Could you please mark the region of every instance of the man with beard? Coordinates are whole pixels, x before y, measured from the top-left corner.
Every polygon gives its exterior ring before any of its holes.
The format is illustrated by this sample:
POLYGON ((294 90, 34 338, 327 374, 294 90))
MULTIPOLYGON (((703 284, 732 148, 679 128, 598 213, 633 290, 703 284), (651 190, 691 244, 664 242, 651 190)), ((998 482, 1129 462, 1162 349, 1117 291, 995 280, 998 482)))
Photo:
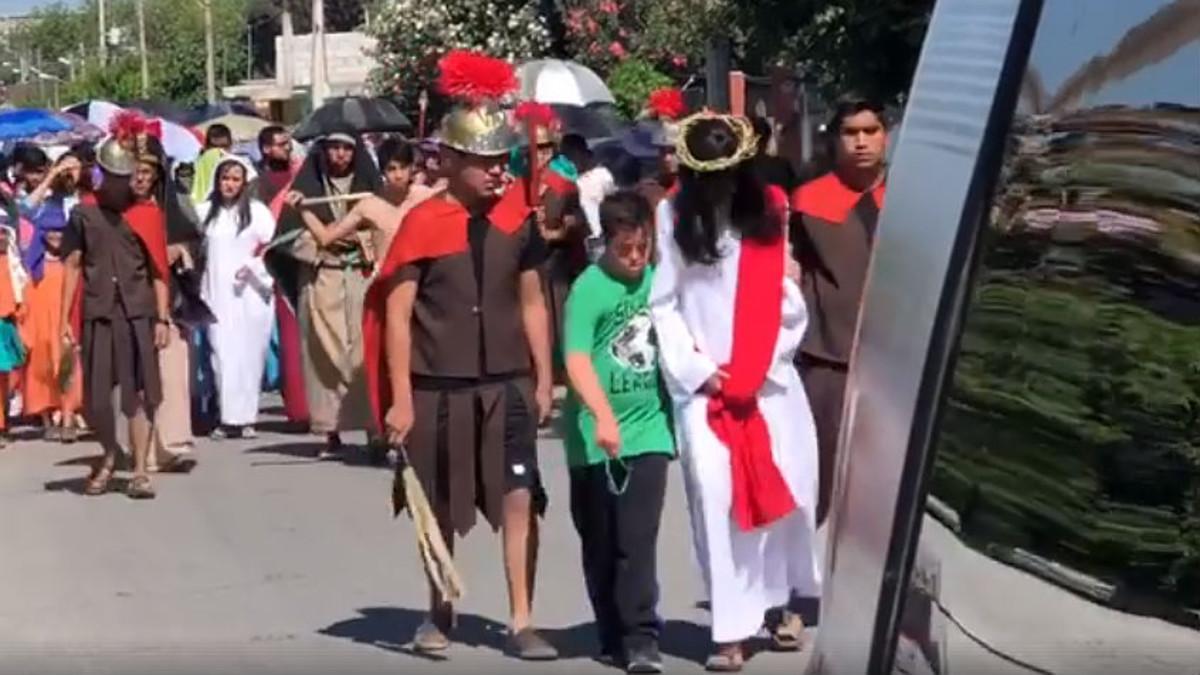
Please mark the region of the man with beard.
POLYGON ((262 158, 258 166, 259 175, 250 185, 254 195, 265 204, 271 205, 273 199, 290 185, 300 165, 293 160, 291 136, 283 126, 272 125, 263 128, 258 135, 258 146, 262 158))
POLYGON ((62 324, 63 338, 82 349, 84 409, 104 451, 85 481, 84 494, 97 495, 105 493, 122 449, 117 439, 112 390, 119 386, 122 413, 130 425, 134 475, 126 491, 131 498, 148 499, 156 496, 146 469, 152 434, 151 420, 163 394, 156 352, 168 343, 170 322, 168 301, 166 236, 164 224, 142 221, 137 227, 123 215, 134 203, 131 181, 139 160, 156 161, 145 132, 126 129, 119 117, 113 135, 102 144, 96 159, 102 173, 95 206, 81 205, 74 210, 63 237, 62 250, 66 264, 62 324), (68 308, 82 282, 82 335, 77 335, 71 324, 68 308))
POLYGON ((325 435, 327 443, 318 456, 323 459, 336 456, 342 448, 340 431, 366 430, 371 434, 373 455, 383 456, 367 404, 361 336, 362 308, 373 256, 370 238, 361 233, 323 248, 308 230, 309 220, 326 229, 347 215, 353 205, 348 195, 374 192, 379 186, 378 171, 365 151, 349 133, 331 133, 317 142, 293 181, 291 189, 307 198, 334 198, 316 205, 283 208, 267 262, 286 300, 297 310, 304 381, 311 432, 325 435))
MULTIPOLYGON (((335 246, 339 240, 353 236, 357 230, 368 229, 372 237, 372 250, 377 257, 385 255, 403 219, 414 206, 445 189, 445 181, 441 180, 434 186, 415 185, 412 180, 415 160, 414 149, 402 138, 387 138, 378 145, 378 161, 383 173, 384 181, 378 193, 360 200, 348 214, 332 226, 324 226, 311 211, 305 211, 305 224, 321 248, 335 246)), ((305 195, 296 191, 289 191, 285 202, 298 209, 305 195)))
POLYGON ((888 139, 883 105, 867 99, 847 96, 836 107, 829 128, 835 161, 835 170, 799 187, 791 197, 793 251, 802 270, 801 283, 809 313, 809 325, 796 359, 813 411, 818 436, 820 484, 817 518, 821 524, 829 510, 846 379, 879 212, 883 204, 885 188, 884 153, 888 139))
MULTIPOLYGON (((517 138, 497 102, 517 85, 511 64, 478 54, 456 51, 442 58, 439 85, 443 93, 463 101, 444 118, 439 136, 447 191, 416 206, 405 218, 368 296, 363 325, 372 407, 395 447, 403 447, 437 518, 436 533, 452 552, 454 535, 464 536, 475 526, 477 508, 494 530, 501 529, 510 609, 508 652, 524 660, 555 659, 558 653, 532 628, 531 613, 538 544, 538 519, 546 504, 537 463, 536 426, 549 415, 552 376, 546 308, 538 272, 546 250, 524 189, 515 187, 503 193, 503 167, 517 138)), ((430 617, 417 631, 413 645, 422 652, 437 652, 448 648, 455 610, 430 582, 430 617)), ((399 470, 393 502, 398 512, 408 501, 399 470)))

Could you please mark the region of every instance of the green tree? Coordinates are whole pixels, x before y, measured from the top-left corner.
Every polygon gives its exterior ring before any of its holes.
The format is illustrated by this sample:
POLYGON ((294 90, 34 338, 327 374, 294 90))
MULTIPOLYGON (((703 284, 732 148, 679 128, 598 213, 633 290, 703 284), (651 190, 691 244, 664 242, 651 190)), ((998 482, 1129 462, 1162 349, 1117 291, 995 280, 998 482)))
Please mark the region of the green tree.
POLYGON ((909 86, 934 0, 757 0, 748 3, 729 0, 558 0, 561 31, 558 41, 565 45, 569 57, 581 61, 605 75, 625 59, 638 58, 678 78, 701 71, 711 39, 718 36, 731 39, 735 66, 752 73, 765 73, 773 65, 797 66, 825 95, 832 97, 852 89, 893 101, 899 98, 909 86))
MULTIPOLYGON (((36 11, 31 22, 14 36, 11 49, 42 64, 42 70, 63 80, 60 98, 63 102, 96 99, 120 101, 141 98, 141 85, 135 0, 108 0, 106 21, 109 29, 116 29, 121 39, 115 44, 109 44, 107 62, 102 68, 98 59, 98 21, 95 1, 73 8, 60 3, 36 11), (75 80, 68 81, 71 68, 60 62, 60 58, 75 62, 75 80)), ((205 47, 203 9, 200 0, 145 0, 147 50, 150 75, 150 96, 186 105, 203 101, 205 94, 205 47)), ((217 87, 239 81, 244 73, 247 57, 245 43, 246 19, 251 0, 212 0, 217 87)))
POLYGON ((615 67, 609 76, 607 84, 617 102, 617 106, 624 115, 633 119, 641 112, 650 94, 658 88, 670 86, 672 82, 671 76, 655 69, 649 62, 634 58, 626 60, 615 67))

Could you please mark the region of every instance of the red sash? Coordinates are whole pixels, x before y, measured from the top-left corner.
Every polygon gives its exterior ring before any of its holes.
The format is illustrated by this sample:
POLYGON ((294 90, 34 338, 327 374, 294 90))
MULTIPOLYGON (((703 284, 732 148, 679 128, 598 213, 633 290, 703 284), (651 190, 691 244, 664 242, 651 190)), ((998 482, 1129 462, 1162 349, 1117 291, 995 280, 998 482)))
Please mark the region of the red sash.
MULTIPOLYGON (((780 235, 770 242, 741 241, 738 265, 738 279, 733 316, 734 321, 731 362, 721 367, 729 374, 718 395, 709 398, 707 416, 709 425, 717 437, 730 451, 732 490, 732 517, 741 530, 748 531, 765 526, 791 513, 797 505, 772 456, 772 443, 766 421, 757 405, 757 398, 772 364, 782 318, 783 284, 785 272, 786 239, 782 224, 780 235)), ((778 188, 768 188, 768 211, 777 219, 786 209, 786 198, 778 188)))

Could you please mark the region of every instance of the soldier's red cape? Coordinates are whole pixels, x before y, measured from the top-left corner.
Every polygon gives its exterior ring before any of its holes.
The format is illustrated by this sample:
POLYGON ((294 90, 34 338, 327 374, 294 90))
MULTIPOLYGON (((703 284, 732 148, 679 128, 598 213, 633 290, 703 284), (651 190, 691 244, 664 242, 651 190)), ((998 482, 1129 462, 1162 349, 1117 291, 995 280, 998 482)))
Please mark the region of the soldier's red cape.
POLYGON ((144 200, 135 204, 124 211, 123 216, 142 243, 148 255, 157 278, 165 282, 169 281, 169 269, 166 242, 166 233, 165 214, 158 205, 144 200))
MULTIPOLYGON (((791 197, 791 210, 836 224, 844 223, 865 193, 856 191, 845 184, 834 172, 830 172, 795 189, 791 197)), ((885 185, 881 183, 870 191, 876 207, 882 211, 885 194, 885 185)))
MULTIPOLYGON (((468 251, 468 211, 460 204, 441 197, 433 197, 413 208, 405 217, 374 280, 369 287, 365 297, 363 315, 364 364, 371 406, 379 431, 385 431, 384 418, 392 402, 392 393, 386 358, 386 301, 395 276, 402 267, 412 262, 435 259, 468 251)), ((509 187, 489 212, 488 219, 493 227, 507 235, 516 232, 531 214, 523 186, 515 184, 509 187)))

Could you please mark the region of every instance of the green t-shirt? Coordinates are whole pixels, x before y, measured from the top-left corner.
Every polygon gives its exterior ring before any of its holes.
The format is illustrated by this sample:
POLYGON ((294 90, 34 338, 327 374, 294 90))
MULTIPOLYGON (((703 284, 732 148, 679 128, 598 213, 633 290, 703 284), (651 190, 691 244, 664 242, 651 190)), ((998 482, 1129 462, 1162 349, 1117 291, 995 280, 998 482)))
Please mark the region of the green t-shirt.
MULTIPOLYGON (((590 356, 601 386, 618 421, 621 441, 621 458, 651 453, 675 454, 668 399, 659 374, 657 343, 648 306, 653 273, 649 268, 637 282, 627 282, 612 277, 598 265, 592 264, 577 278, 566 301, 564 353, 585 353, 590 356)), ((567 463, 573 467, 603 463, 608 456, 595 442, 595 417, 571 391, 568 395, 564 410, 567 463)))

